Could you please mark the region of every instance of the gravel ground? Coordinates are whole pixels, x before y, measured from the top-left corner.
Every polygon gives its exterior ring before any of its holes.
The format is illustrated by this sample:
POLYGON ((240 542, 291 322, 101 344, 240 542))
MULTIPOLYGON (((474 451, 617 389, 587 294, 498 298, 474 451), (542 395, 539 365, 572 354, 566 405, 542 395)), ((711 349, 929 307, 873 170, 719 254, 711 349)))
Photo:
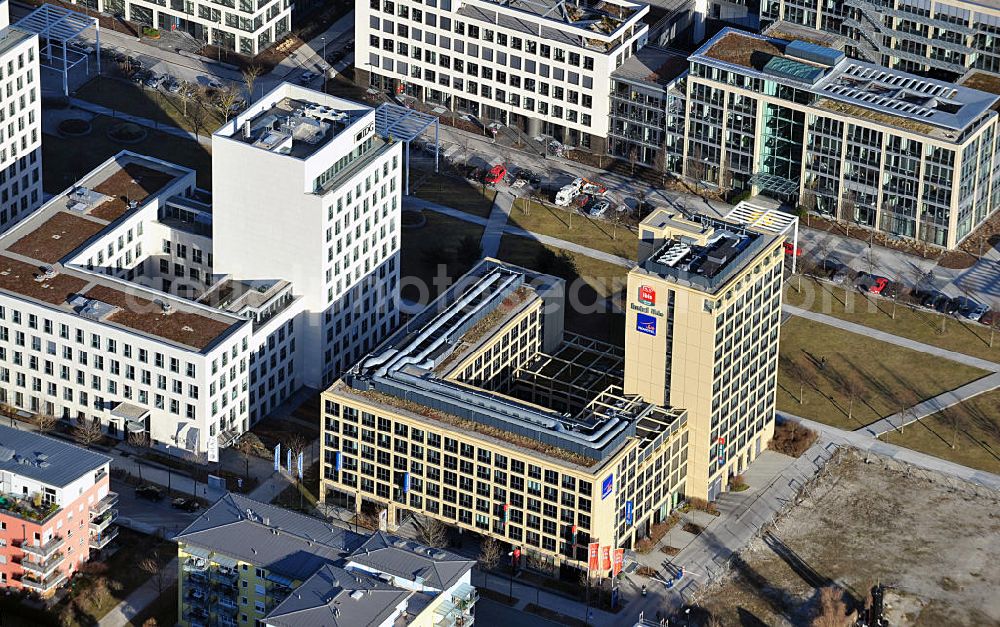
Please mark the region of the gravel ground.
POLYGON ((888 467, 874 457, 869 464, 855 453, 846 453, 833 460, 770 532, 752 542, 734 561, 730 575, 704 590, 698 604, 724 625, 808 625, 816 609, 819 588, 833 583, 843 588, 848 608, 862 605, 871 587, 879 581, 891 588, 886 595, 891 625, 1000 625, 1000 567, 1000 495, 956 483, 943 476, 902 467, 888 467))

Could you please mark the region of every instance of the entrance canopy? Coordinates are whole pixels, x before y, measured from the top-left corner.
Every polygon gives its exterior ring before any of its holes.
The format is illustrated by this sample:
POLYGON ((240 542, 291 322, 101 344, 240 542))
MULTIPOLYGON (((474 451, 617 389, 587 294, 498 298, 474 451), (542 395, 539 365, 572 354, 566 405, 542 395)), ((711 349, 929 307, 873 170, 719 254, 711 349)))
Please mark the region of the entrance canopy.
POLYGON ((385 103, 376 108, 376 116, 375 129, 377 134, 385 138, 390 138, 404 142, 406 149, 404 156, 405 169, 404 174, 404 194, 409 195, 409 181, 410 143, 424 134, 432 125, 434 129, 434 146, 435 172, 438 172, 439 152, 439 120, 437 116, 420 112, 410 108, 390 103, 385 103))

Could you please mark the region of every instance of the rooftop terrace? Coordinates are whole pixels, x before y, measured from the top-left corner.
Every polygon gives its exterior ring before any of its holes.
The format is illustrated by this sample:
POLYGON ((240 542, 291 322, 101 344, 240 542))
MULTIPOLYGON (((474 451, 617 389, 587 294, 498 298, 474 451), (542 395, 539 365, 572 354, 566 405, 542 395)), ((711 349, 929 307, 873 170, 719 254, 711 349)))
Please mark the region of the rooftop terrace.
POLYGON ((666 211, 658 211, 647 217, 641 225, 656 228, 672 227, 670 231, 673 235, 665 240, 644 241, 645 247, 651 251, 639 265, 643 270, 711 294, 717 293, 740 271, 762 252, 778 235, 760 233, 744 225, 727 222, 702 215, 696 215, 689 221, 679 221, 666 211))
POLYGON ((187 300, 109 277, 100 272, 88 271, 70 256, 113 226, 112 222, 144 207, 149 199, 173 185, 170 196, 179 192, 175 183, 187 177, 193 183, 193 171, 128 152, 123 152, 101 165, 71 188, 51 200, 0 237, 0 289, 72 313, 118 326, 196 350, 203 350, 234 326, 244 323, 241 318, 194 305, 187 300))
POLYGON ((613 78, 632 82, 656 85, 664 87, 689 69, 689 61, 685 56, 666 50, 647 45, 628 58, 624 63, 613 72, 613 78))
POLYGON ((373 111, 371 107, 288 83, 282 83, 242 113, 216 131, 215 136, 231 138, 259 149, 300 159, 306 159, 348 128, 373 111))

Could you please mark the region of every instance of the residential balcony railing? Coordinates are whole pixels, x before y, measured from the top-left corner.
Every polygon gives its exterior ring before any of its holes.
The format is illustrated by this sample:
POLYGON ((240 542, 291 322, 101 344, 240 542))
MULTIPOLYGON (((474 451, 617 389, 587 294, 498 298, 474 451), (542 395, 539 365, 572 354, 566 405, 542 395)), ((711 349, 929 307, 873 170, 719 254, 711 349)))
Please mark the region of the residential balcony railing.
POLYGON ((109 492, 107 496, 100 500, 91 510, 91 514, 94 516, 100 516, 118 504, 118 494, 114 492, 109 492))
POLYGON ((118 511, 115 509, 111 509, 90 521, 90 531, 98 533, 102 532, 118 519, 118 511))
POLYGON ((90 537, 90 548, 99 550, 104 548, 114 540, 118 536, 119 530, 117 526, 112 526, 100 532, 96 535, 90 537))
POLYGON ((57 552, 47 558, 39 560, 21 560, 21 566, 23 570, 39 578, 44 578, 53 572, 59 565, 63 563, 65 556, 62 552, 57 552))
POLYGON ((25 574, 21 579, 22 586, 43 593, 52 590, 66 580, 66 574, 60 571, 52 574, 44 578, 40 578, 25 574))
POLYGON ((35 556, 45 558, 49 556, 64 545, 65 541, 62 536, 56 536, 49 540, 43 544, 37 545, 25 542, 19 547, 23 552, 35 556))

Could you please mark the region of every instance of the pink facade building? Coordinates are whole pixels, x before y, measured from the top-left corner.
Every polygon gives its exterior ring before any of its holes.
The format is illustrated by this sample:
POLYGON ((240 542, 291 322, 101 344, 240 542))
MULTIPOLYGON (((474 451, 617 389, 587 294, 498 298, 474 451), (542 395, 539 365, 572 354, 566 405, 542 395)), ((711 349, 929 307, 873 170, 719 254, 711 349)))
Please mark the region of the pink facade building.
POLYGON ((53 438, 0 425, 0 586, 30 590, 42 596, 49 596, 69 579, 94 552, 101 552, 117 535, 117 495, 109 490, 110 458, 53 438))

